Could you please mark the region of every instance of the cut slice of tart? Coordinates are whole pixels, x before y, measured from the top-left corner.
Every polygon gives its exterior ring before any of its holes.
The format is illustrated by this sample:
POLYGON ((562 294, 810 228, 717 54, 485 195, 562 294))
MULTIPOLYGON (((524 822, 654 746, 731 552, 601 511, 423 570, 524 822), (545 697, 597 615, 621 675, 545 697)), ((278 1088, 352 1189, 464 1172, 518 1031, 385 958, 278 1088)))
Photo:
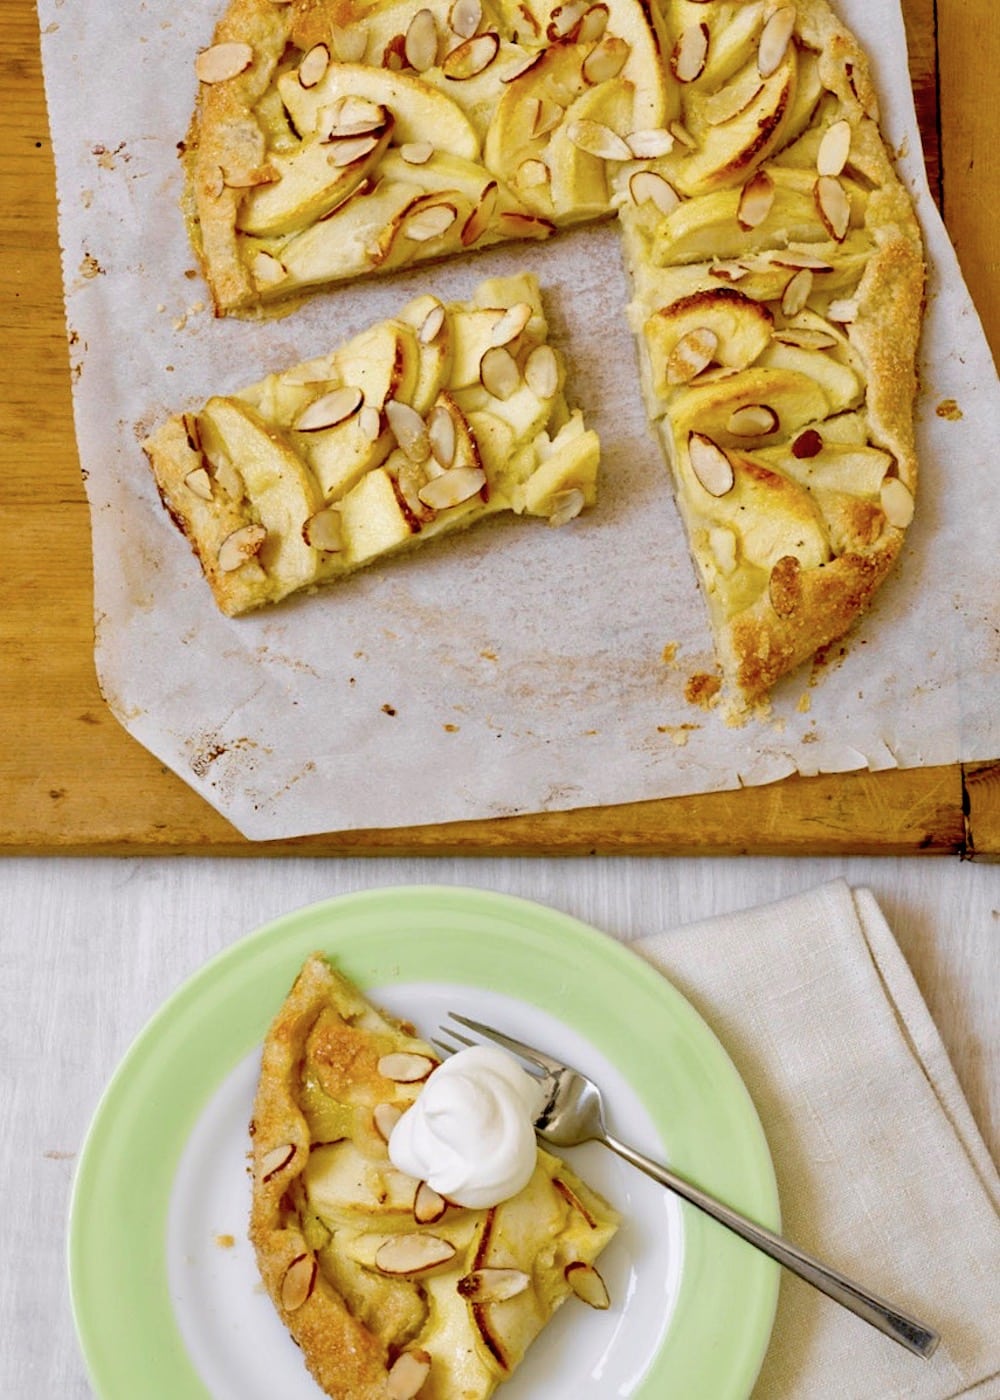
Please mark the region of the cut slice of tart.
POLYGON ((210 398, 199 411, 173 416, 144 444, 165 506, 192 545, 222 612, 235 616, 335 580, 368 564, 503 510, 539 516, 558 526, 595 501, 599 440, 565 404, 563 360, 550 344, 536 279, 528 274, 483 282, 471 302, 444 304, 429 294, 324 356, 273 375, 235 394, 210 398))
POLYGON ((593 1263, 618 1228, 615 1211, 562 1162, 539 1148, 536 1171, 520 1193, 492 1208, 477 1210, 453 1206, 390 1164, 386 1142, 396 1117, 413 1102, 438 1060, 412 1029, 379 1011, 319 953, 308 958, 266 1037, 251 1127, 253 1192, 250 1234, 265 1287, 321 1389, 342 1400, 484 1400, 512 1373, 554 1312, 571 1294, 607 1307, 607 1293, 593 1263))
POLYGON ((681 139, 634 180, 621 214, 645 401, 671 466, 677 499, 707 599, 721 667, 736 701, 751 704, 764 698, 778 679, 849 630, 897 558, 913 509, 916 480, 913 416, 924 282, 922 243, 914 212, 880 135, 875 97, 865 56, 823 0, 738 5, 669 0, 662 12, 676 76, 672 128, 681 139))

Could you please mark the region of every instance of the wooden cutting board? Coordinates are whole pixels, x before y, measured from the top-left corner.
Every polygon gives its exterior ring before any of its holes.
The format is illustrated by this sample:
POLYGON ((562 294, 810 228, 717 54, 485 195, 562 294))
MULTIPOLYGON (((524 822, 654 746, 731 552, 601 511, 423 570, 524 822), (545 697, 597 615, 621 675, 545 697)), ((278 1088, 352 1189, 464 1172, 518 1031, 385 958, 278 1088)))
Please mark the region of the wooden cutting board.
MULTIPOLYGON (((361 831, 272 843, 251 843, 121 728, 101 698, 94 670, 89 518, 74 439, 56 224, 53 169, 39 62, 37 20, 30 0, 6 4, 0 85, 7 135, 0 157, 0 329, 7 367, 0 411, 0 537, 4 545, 6 592, 0 615, 0 853, 394 854, 425 853, 891 854, 933 852, 1000 859, 1000 762, 788 780, 765 787, 578 811, 382 831, 361 831)), ((993 111, 994 74, 1000 70, 1000 13, 991 0, 902 0, 909 33, 911 70, 931 182, 995 352, 1000 340, 1000 233, 992 211, 1000 170, 993 111)))

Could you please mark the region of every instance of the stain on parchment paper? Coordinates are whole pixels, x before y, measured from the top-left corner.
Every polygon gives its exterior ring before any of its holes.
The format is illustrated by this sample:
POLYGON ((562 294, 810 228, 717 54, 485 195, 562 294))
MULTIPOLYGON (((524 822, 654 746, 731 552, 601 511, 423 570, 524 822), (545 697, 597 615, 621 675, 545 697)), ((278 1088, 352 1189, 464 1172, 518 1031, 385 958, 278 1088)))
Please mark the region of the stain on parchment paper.
POLYGON ((230 786, 235 777, 234 766, 250 772, 255 767, 254 752, 262 748, 255 741, 245 736, 234 739, 224 739, 216 733, 207 733, 192 739, 189 744, 191 754, 189 765, 196 777, 206 779, 219 760, 227 757, 241 759, 235 766, 232 762, 226 766, 226 772, 211 776, 212 787, 230 786))

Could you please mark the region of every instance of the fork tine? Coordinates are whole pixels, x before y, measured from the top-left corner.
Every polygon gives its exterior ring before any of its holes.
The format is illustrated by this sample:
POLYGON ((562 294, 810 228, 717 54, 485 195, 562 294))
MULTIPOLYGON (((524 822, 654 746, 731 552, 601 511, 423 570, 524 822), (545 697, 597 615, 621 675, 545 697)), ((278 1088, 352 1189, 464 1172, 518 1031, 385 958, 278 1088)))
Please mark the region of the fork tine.
MULTIPOLYGON (((561 1062, 549 1057, 536 1048, 482 1023, 454 1012, 450 1010, 449 1014, 452 1019, 483 1037, 493 1041, 525 1059, 542 1071, 554 1074, 565 1068, 561 1062)), ((460 1039, 464 1039, 456 1032, 450 1031, 460 1039)))

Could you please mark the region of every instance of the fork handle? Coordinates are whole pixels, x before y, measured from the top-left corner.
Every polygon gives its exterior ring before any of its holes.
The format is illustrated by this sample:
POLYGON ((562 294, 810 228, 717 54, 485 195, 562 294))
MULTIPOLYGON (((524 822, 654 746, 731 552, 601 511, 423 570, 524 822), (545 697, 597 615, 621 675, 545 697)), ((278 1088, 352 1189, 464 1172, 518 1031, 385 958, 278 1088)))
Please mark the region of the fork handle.
POLYGON ((929 1358, 940 1341, 938 1333, 768 1229, 756 1224, 663 1166, 606 1133, 601 1141, 619 1156, 736 1234, 916 1355, 929 1358))

